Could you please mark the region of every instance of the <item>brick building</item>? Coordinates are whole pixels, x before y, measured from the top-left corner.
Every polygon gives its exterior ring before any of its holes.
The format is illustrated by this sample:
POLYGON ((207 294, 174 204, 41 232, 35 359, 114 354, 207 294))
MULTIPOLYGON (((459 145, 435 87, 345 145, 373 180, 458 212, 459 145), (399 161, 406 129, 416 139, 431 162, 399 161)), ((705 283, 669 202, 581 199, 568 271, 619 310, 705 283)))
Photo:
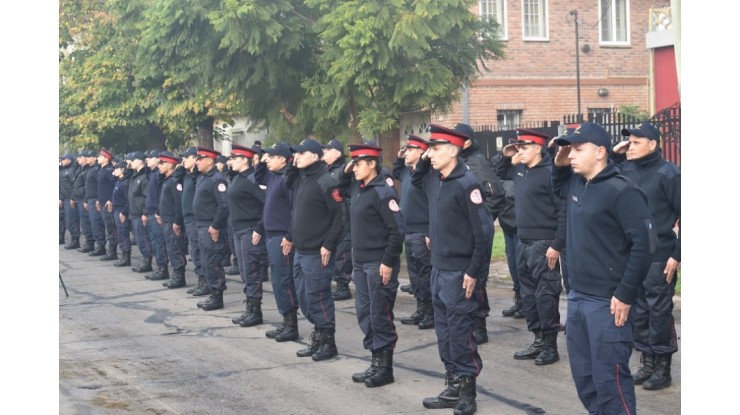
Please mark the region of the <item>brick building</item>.
POLYGON ((428 120, 450 126, 461 121, 474 125, 497 125, 499 129, 514 128, 527 123, 562 119, 563 115, 579 113, 576 54, 578 50, 578 71, 580 75, 580 112, 585 114, 616 111, 621 105, 636 106, 642 111, 652 114, 657 111, 656 102, 673 104, 679 100, 671 32, 669 44, 649 45, 649 32, 663 29, 670 25, 671 0, 480 0, 476 9, 478 15, 494 17, 502 24, 502 38, 506 45, 505 59, 487 63, 488 69, 463 92, 463 99, 447 114, 412 114, 401 117, 400 134, 418 130, 428 120), (668 67, 655 68, 653 55, 660 49, 661 62, 668 67), (578 22, 578 49, 576 45, 576 17, 578 22), (656 83, 661 97, 656 98, 656 83))

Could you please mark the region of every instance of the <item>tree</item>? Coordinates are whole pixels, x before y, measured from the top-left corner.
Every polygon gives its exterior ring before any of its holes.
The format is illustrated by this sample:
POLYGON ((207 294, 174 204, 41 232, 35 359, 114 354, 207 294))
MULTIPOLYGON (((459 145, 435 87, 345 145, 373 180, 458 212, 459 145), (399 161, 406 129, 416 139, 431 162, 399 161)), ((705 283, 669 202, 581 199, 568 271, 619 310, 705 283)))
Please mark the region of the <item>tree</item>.
POLYGON ((316 115, 320 122, 345 120, 352 133, 352 141, 359 142, 363 137, 386 131, 397 125, 399 113, 426 109, 436 112, 445 112, 460 98, 461 85, 476 78, 480 64, 503 57, 503 45, 497 37, 498 26, 495 21, 482 21, 469 10, 475 3, 471 1, 441 0, 350 0, 306 0, 306 4, 317 11, 321 16, 316 25, 320 40, 317 56, 319 70, 303 83, 306 93, 305 105, 315 112, 322 112, 323 116, 316 115))

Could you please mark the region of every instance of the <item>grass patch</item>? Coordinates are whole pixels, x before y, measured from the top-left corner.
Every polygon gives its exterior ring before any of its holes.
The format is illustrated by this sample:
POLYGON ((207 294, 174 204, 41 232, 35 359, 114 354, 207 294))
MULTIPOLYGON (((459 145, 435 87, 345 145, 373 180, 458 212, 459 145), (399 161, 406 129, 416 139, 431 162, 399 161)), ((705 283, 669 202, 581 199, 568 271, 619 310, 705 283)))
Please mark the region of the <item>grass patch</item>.
POLYGON ((504 233, 500 227, 496 226, 495 228, 494 237, 491 256, 493 261, 506 260, 505 249, 505 244, 504 233))

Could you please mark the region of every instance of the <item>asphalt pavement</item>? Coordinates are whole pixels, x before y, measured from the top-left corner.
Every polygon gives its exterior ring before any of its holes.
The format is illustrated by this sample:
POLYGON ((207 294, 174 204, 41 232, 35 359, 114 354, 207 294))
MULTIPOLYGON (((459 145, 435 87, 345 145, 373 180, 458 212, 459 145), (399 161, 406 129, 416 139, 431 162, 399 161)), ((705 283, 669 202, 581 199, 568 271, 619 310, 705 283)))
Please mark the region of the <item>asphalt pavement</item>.
MULTIPOLYGON (((305 347, 311 327, 304 317, 299 317, 300 339, 296 342, 277 343, 263 334, 280 322, 269 282, 264 283, 264 324, 244 329, 230 322, 244 310, 243 286, 238 276, 228 276, 224 309, 204 312, 195 305, 206 298, 187 295, 184 288, 170 290, 127 267, 120 268, 59 245, 59 414, 328 414, 448 414, 453 410, 425 410, 421 399, 438 394, 444 387, 444 370, 438 356, 435 332, 401 324, 399 320, 415 310, 415 299, 399 290, 395 307, 395 320, 399 338, 394 357, 395 383, 374 389, 352 382, 351 375, 368 367, 370 353, 362 348, 362 335, 355 318, 354 299, 336 303, 338 357, 322 363, 296 357, 294 352, 305 347)), ((524 319, 503 318, 500 312, 512 304, 511 284, 504 260, 492 263, 488 286, 491 311, 488 321, 489 342, 478 347, 484 363, 477 385, 478 414, 586 414, 573 388, 564 336, 558 338, 560 361, 550 366, 535 366, 533 361, 516 361, 512 354, 533 341, 524 319)), ((673 361, 673 385, 661 391, 646 391, 637 386, 637 405, 639 414, 677 414, 681 412, 681 346, 673 361)), ((676 328, 680 343, 681 323, 680 297, 675 299, 676 328)), ((187 268, 188 288, 196 282, 191 263, 187 268)), ((560 300, 561 321, 566 319, 566 303, 564 295, 560 300)), ((639 366, 639 353, 632 353, 632 371, 639 366)), ((408 282, 404 264, 400 276, 401 285, 408 282)), ((140 258, 134 245, 133 264, 140 258)))

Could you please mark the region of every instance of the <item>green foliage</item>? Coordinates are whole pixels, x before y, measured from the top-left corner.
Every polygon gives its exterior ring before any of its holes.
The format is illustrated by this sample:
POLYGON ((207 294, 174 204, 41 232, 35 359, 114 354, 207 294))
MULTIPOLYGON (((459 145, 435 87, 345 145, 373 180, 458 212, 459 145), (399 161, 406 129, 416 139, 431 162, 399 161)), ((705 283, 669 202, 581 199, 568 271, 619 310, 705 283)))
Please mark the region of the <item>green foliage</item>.
POLYGON ((646 111, 642 111, 637 104, 629 105, 625 104, 618 107, 618 112, 625 115, 631 116, 639 120, 647 120, 650 118, 650 114, 646 111))
POLYGON ((503 231, 498 225, 495 229, 491 260, 494 261, 506 260, 505 249, 505 243, 503 231))
POLYGON ((60 1, 60 138, 68 146, 94 145, 113 139, 122 146, 140 144, 142 130, 147 143, 162 135, 169 146, 193 137, 195 128, 215 118, 226 120, 245 114, 256 126, 269 127, 270 139, 296 142, 309 134, 321 139, 342 135, 353 141, 397 127, 399 114, 422 109, 445 113, 458 98, 463 84, 477 77, 480 64, 503 57, 503 43, 495 36, 496 22, 483 22, 469 10, 476 4, 471 0, 175 0, 64 0, 60 1))

